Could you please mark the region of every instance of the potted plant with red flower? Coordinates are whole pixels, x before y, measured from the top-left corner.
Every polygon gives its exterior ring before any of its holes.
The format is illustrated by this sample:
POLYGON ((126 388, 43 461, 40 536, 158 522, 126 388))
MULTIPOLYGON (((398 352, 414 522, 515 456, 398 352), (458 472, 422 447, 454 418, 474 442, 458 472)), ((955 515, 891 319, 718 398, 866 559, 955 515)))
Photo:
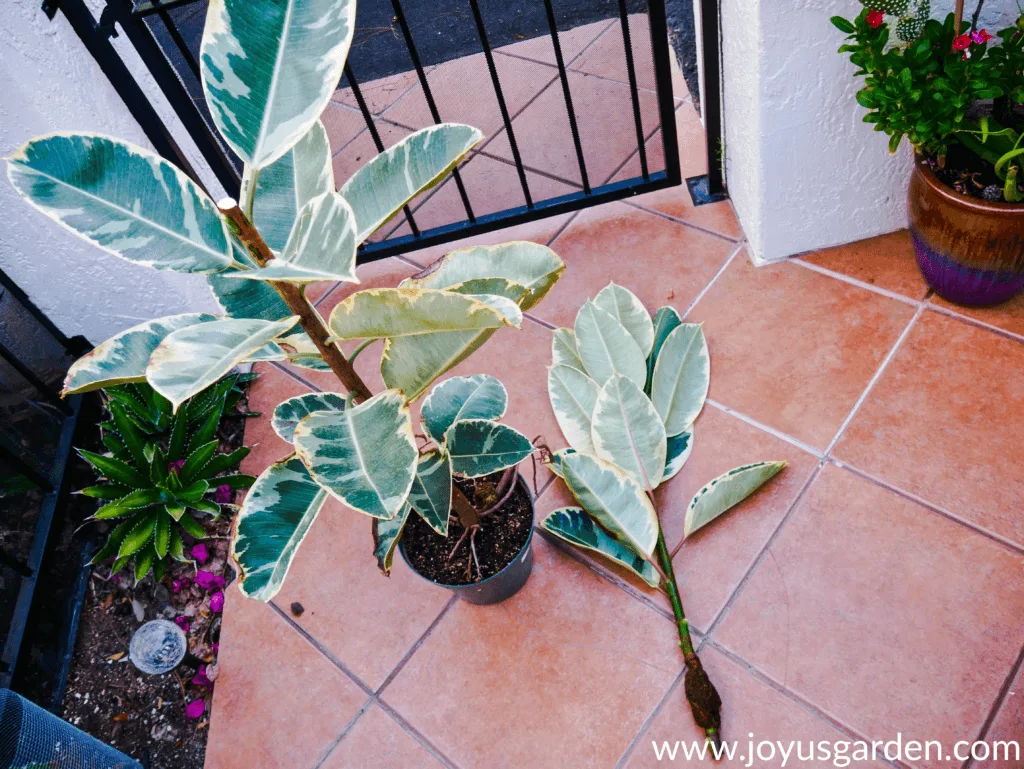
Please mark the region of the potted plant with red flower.
POLYGON ((869 110, 863 120, 889 136, 889 150, 894 153, 905 137, 915 149, 915 164, 908 191, 908 220, 917 260, 927 282, 942 296, 959 304, 979 306, 1003 302, 1024 290, 1024 13, 1014 25, 993 34, 977 27, 978 11, 970 22, 963 20, 963 0, 943 22, 929 18, 929 0, 864 0, 866 8, 852 21, 836 15, 831 22, 848 37, 838 52, 848 53, 865 85, 857 94, 858 103, 869 110), (897 39, 891 42, 891 26, 897 39))

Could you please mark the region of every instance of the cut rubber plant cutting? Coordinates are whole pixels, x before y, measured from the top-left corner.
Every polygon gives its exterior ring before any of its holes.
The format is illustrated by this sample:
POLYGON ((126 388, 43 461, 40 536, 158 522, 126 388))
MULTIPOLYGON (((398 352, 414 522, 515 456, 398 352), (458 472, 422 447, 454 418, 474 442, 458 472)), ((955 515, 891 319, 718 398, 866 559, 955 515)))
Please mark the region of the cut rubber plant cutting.
MULTIPOLYGON (((565 265, 550 249, 527 241, 453 251, 397 287, 357 291, 338 305, 326 323, 304 294, 317 281, 357 283, 357 248, 417 195, 440 182, 483 137, 475 127, 444 123, 414 132, 374 158, 337 188, 327 133, 319 119, 341 79, 354 28, 355 0, 210 0, 200 55, 203 89, 215 125, 244 166, 240 199, 214 202, 194 179, 151 151, 101 134, 55 133, 31 139, 8 159, 8 177, 21 196, 61 226, 120 258, 157 269, 204 275, 222 312, 182 314, 146 321, 111 338, 70 367, 64 394, 144 381, 179 414, 194 397, 242 363, 272 360, 335 374, 344 393, 315 393, 283 403, 274 413, 274 427, 296 450, 267 468, 254 482, 235 523, 232 552, 240 567, 242 593, 267 602, 280 588, 296 552, 329 494, 371 518, 384 569, 412 506, 438 531, 447 527, 448 509, 439 493, 443 477, 477 478, 497 473, 503 494, 510 469, 535 448, 473 398, 443 430, 427 423, 436 448, 424 452, 417 445, 409 404, 502 328, 520 326, 523 313, 542 299, 560 277, 565 265), (375 340, 382 340, 381 373, 386 389, 374 395, 353 366, 354 357, 375 340), (361 343, 348 357, 340 345, 350 339, 361 343)), ((147 494, 110 499, 109 510, 129 507, 145 518, 166 503, 147 494)), ((472 550, 479 527, 455 486, 451 488, 457 517, 469 524, 468 547, 472 550)), ((447 385, 431 394, 435 410, 453 407, 458 385, 447 385)), ((165 550, 160 528, 152 526, 138 551, 165 550)), ((501 384, 488 380, 485 388, 496 396, 501 384)))
MULTIPOLYGON (((563 479, 580 506, 555 509, 540 524, 548 533, 607 558, 632 572, 649 585, 663 590, 671 603, 686 667, 684 687, 695 721, 712 741, 720 741, 721 701, 694 648, 673 567, 672 556, 665 542, 653 492, 680 472, 693 450, 694 422, 704 406, 710 383, 710 357, 701 325, 685 323, 673 307, 661 307, 652 318, 636 296, 613 282, 579 310, 574 329, 555 329, 547 384, 554 413, 569 446, 548 456, 550 469, 563 479)), ((784 461, 772 461, 740 466, 706 483, 690 502, 685 514, 684 537, 690 537, 758 489, 786 466, 784 461)))

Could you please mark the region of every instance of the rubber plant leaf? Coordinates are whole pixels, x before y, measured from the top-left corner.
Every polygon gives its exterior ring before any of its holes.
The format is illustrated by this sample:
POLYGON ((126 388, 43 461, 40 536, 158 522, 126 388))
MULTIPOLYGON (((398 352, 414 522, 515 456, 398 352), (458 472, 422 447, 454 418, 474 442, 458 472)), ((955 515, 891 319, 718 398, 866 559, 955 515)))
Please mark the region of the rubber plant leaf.
POLYGON ((710 359, 705 337, 700 324, 682 324, 670 333, 660 351, 654 370, 651 392, 651 400, 664 423, 668 436, 678 435, 690 426, 703 408, 710 386, 710 359))
POLYGON ((155 390, 170 401, 175 411, 186 400, 214 383, 229 372, 240 362, 294 326, 299 316, 292 316, 280 321, 269 321, 250 319, 222 319, 180 329, 169 334, 153 352, 146 370, 146 379, 155 390))
POLYGON ((626 329, 640 348, 645 358, 651 353, 654 340, 654 327, 650 316, 640 300, 629 290, 612 282, 598 293, 593 300, 594 304, 617 318, 626 329))
POLYGON ((476 128, 459 124, 440 124, 417 131, 375 157, 355 172, 341 188, 340 193, 349 203, 355 213, 357 242, 361 243, 419 193, 431 187, 446 176, 469 150, 483 139, 483 134, 476 128))
POLYGON ((664 474, 666 462, 666 435, 664 425, 650 400, 635 382, 619 374, 614 374, 601 389, 594 410, 592 425, 592 438, 597 456, 615 465, 628 474, 644 489, 652 491, 659 485, 664 474))
POLYGON ((575 449, 568 447, 554 452, 546 465, 555 475, 564 480, 564 471, 562 465, 564 457, 568 455, 578 453, 575 449))
POLYGON ((377 519, 373 521, 372 530, 374 545, 374 554, 377 560, 378 567, 385 576, 390 576, 394 552, 411 512, 411 507, 407 502, 398 515, 389 520, 377 519))
POLYGON ((575 453, 562 456, 562 467, 565 480, 569 488, 585 510, 612 535, 628 544, 648 560, 652 560, 658 537, 659 525, 655 509, 643 489, 627 474, 613 465, 589 454, 575 453))
POLYGON ((269 247, 277 254, 283 251, 299 213, 307 203, 319 196, 335 191, 331 150, 328 135, 321 121, 317 120, 297 144, 272 164, 262 169, 257 179, 252 216, 253 222, 269 247))
POLYGON ((421 407, 421 416, 426 433, 439 445, 444 442, 446 430, 457 421, 468 419, 482 419, 497 420, 503 417, 507 409, 508 395, 504 385, 495 377, 484 374, 450 378, 437 385, 424 400, 421 407))
POLYGON ((651 351, 647 359, 647 378, 644 391, 650 396, 654 369, 662 347, 669 334, 683 322, 678 312, 672 306, 663 306, 657 310, 653 320, 654 332, 654 339, 651 351))
POLYGON ((553 511, 541 521, 541 527, 552 534, 576 546, 596 552, 634 573, 652 587, 658 587, 661 579, 652 565, 627 544, 611 536, 579 507, 564 507, 553 511))
POLYGON ((200 51, 202 87, 214 121, 225 141, 247 165, 259 170, 277 161, 308 133, 328 104, 339 83, 354 32, 356 0, 270 0, 256 4, 246 0, 210 0, 200 51))
POLYGON ((231 555, 240 567, 240 589, 247 597, 269 602, 280 590, 296 552, 326 500, 327 492, 314 482, 302 462, 294 457, 271 465, 263 471, 249 490, 239 513, 231 545, 231 555))
POLYGON ((415 477, 409 495, 409 502, 422 519, 441 536, 447 536, 452 497, 452 476, 448 456, 439 451, 432 451, 419 457, 415 477))
POLYGON ((234 273, 244 270, 254 270, 258 267, 244 247, 232 236, 235 262, 242 267, 233 267, 221 273, 207 276, 207 280, 216 301, 226 315, 233 318, 249 318, 267 320, 280 320, 291 315, 290 309, 275 289, 263 281, 235 279, 231 277, 234 273))
POLYGON ((773 461, 756 463, 735 468, 709 482, 696 494, 687 509, 684 525, 684 537, 688 537, 745 499, 783 469, 788 464, 784 461, 773 461))
POLYGON ((660 483, 668 481, 680 472, 689 458, 693 448, 693 425, 688 430, 667 439, 666 448, 666 462, 664 474, 660 483))
POLYGON ((574 449, 595 454, 591 433, 592 419, 600 388, 589 376, 575 368, 564 365, 552 365, 548 371, 548 393, 552 408, 561 431, 568 442, 574 449))
POLYGON ((278 436, 289 443, 293 442, 295 428, 301 420, 310 414, 321 411, 343 411, 346 405, 346 398, 344 394, 334 393, 315 392, 302 394, 283 401, 277 405, 272 415, 271 424, 278 436))
POLYGON ((305 417, 295 428, 294 437, 296 452, 309 469, 314 480, 347 505, 374 518, 390 519, 399 513, 408 496, 415 475, 418 453, 409 410, 401 393, 395 390, 387 390, 358 405, 346 407, 344 411, 318 412, 305 417))
POLYGON ((586 370, 579 356, 574 330, 566 328, 558 328, 553 331, 552 346, 552 365, 564 365, 577 370, 585 374, 586 370))
POLYGON ((450 459, 452 472, 463 477, 472 478, 486 476, 516 465, 534 451, 534 447, 528 438, 513 428, 487 419, 472 419, 457 422, 450 427, 446 435, 445 448, 450 459))
POLYGON ((641 388, 646 379, 646 361, 642 350, 619 320, 606 311, 598 307, 591 301, 587 301, 578 312, 575 323, 575 333, 578 351, 589 376, 601 387, 613 374, 620 373, 634 381, 641 388))
POLYGON ((34 138, 15 151, 8 161, 8 176, 19 193, 33 206, 69 230, 110 253, 134 263, 158 269, 190 273, 211 273, 223 270, 232 264, 232 251, 226 226, 212 200, 178 168, 150 151, 123 141, 96 134, 53 133, 34 138))

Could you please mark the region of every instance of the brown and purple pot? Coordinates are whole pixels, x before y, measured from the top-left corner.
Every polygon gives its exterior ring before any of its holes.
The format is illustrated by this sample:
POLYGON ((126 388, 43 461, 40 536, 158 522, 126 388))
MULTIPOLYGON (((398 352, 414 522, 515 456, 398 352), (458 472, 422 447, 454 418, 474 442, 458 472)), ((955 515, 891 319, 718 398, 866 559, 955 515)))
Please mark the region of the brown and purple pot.
POLYGON ((919 156, 913 170, 908 192, 908 212, 909 226, 918 264, 928 284, 940 295, 951 302, 968 306, 990 305, 1005 301, 1024 291, 1024 205, 984 201, 961 194, 939 181, 919 156))

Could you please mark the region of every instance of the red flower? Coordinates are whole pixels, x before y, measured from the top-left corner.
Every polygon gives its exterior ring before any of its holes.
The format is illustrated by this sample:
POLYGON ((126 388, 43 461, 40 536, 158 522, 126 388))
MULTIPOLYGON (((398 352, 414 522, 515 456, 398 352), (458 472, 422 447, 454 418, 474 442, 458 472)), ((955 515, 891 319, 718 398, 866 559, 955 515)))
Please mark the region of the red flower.
POLYGON ((960 51, 968 50, 971 44, 971 36, 968 34, 964 34, 955 38, 952 45, 953 50, 960 51))
POLYGON ((884 23, 884 13, 880 10, 870 9, 866 17, 866 22, 871 29, 876 29, 884 23))
POLYGON ((971 32, 970 36, 974 43, 979 44, 984 44, 993 37, 984 29, 980 30, 976 30, 971 32))

